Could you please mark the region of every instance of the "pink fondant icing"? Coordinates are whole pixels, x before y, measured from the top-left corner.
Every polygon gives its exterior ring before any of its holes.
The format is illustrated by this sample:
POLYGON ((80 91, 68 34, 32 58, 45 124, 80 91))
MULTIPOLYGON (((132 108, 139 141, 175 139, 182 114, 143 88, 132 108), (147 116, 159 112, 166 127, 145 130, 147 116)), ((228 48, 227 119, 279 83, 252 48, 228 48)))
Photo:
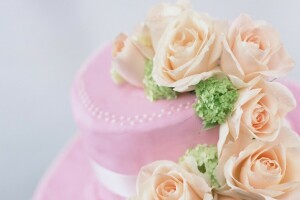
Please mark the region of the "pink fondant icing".
POLYGON ((120 200, 125 199, 112 193, 102 186, 99 181, 95 176, 95 174, 90 165, 90 163, 84 151, 81 138, 77 136, 65 149, 49 171, 47 173, 43 180, 39 186, 32 199, 35 200, 120 200))
MULTIPOLYGON (((176 100, 152 103, 145 99, 143 91, 127 85, 117 86, 111 82, 108 71, 110 66, 110 46, 96 54, 79 74, 73 88, 72 99, 75 118, 81 131, 81 135, 74 140, 65 150, 49 171, 39 186, 33 198, 35 200, 69 199, 76 200, 86 199, 91 200, 119 200, 123 199, 104 188, 96 177, 88 159, 92 158, 102 166, 120 173, 131 174, 136 174, 141 166, 154 160, 163 159, 177 160, 187 148, 200 143, 216 143, 218 135, 217 130, 203 131, 200 120, 195 116, 191 105, 194 100, 194 95, 186 95, 176 100)), ((300 87, 290 82, 284 82, 291 89, 297 100, 298 105, 296 109, 288 115, 288 120, 296 132, 300 133, 300 87)))
POLYGON ((296 84, 291 81, 285 81, 284 84, 289 87, 289 88, 292 92, 295 97, 297 102, 297 106, 293 111, 289 113, 287 117, 289 122, 294 130, 300 135, 300 89, 299 85, 296 84))
POLYGON ((83 135, 85 150, 92 159, 102 166, 115 172, 130 175, 136 175, 142 166, 155 160, 166 159, 176 161, 188 149, 200 143, 216 143, 218 138, 218 132, 215 128, 208 131, 203 130, 201 121, 195 114, 192 105, 196 97, 192 94, 187 94, 179 96, 176 100, 151 102, 147 99, 143 89, 137 88, 127 84, 121 85, 117 85, 112 81, 110 76, 111 54, 111 47, 107 46, 92 58, 78 75, 74 84, 72 95, 73 109, 75 118, 80 130, 83 135))
MULTIPOLYGON (((37 189, 32 199, 35 200, 66 200, 64 199, 81 200, 85 199, 88 200, 122 200, 123 198, 113 194, 102 186, 97 179, 83 148, 83 142, 82 138, 78 137, 69 144, 48 172, 37 189)), ((296 98, 298 105, 296 109, 288 115, 289 122, 290 122, 296 132, 300 133, 300 88, 296 84, 290 83, 285 83, 292 91, 296 98)))

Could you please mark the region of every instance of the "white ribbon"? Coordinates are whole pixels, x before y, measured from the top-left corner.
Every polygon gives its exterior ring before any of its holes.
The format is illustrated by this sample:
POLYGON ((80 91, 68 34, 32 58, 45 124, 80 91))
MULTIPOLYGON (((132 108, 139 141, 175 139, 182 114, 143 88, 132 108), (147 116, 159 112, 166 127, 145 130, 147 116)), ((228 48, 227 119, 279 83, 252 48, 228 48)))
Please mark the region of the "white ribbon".
POLYGON ((98 179, 101 183, 104 186, 109 190, 114 193, 120 196, 128 198, 134 196, 136 193, 136 182, 137 176, 133 175, 126 175, 117 173, 107 169, 91 160, 91 162, 92 166, 95 172, 98 179))

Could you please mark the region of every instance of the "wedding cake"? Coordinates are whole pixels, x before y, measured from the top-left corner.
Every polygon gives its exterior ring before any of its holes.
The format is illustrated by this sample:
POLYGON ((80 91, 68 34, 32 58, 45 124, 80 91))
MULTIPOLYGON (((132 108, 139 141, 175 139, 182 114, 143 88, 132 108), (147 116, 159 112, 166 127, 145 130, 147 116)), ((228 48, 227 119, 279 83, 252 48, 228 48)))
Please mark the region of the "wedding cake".
POLYGON ((71 97, 74 118, 79 130, 78 136, 70 143, 44 178, 34 196, 34 200, 116 200, 123 199, 156 200, 191 199, 195 200, 254 199, 300 199, 300 162, 298 158, 300 154, 300 140, 296 132, 300 132, 299 118, 300 108, 296 106, 300 99, 300 88, 290 81, 277 81, 292 69, 294 63, 284 48, 277 32, 272 26, 263 21, 257 21, 244 14, 230 22, 213 19, 208 15, 195 12, 187 2, 179 2, 175 4, 162 3, 152 8, 143 22, 129 35, 122 33, 111 43, 103 46, 95 53, 78 73, 73 84, 71 97))

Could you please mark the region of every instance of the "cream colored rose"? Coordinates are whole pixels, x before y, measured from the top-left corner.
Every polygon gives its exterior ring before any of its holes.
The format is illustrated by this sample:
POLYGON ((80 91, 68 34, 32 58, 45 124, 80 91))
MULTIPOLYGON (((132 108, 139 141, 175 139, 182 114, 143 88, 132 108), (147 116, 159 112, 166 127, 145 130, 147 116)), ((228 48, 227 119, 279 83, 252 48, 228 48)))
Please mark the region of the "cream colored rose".
POLYGON ((286 52, 280 39, 279 34, 274 28, 262 21, 253 21, 248 15, 242 15, 233 21, 228 31, 227 38, 223 40, 223 52, 221 58, 221 66, 223 71, 227 74, 236 76, 246 81, 248 81, 259 75, 276 78, 284 75, 293 68, 294 63, 291 57, 286 52))
POLYGON ((217 70, 217 66, 221 51, 221 36, 220 31, 224 27, 219 23, 215 22, 206 15, 200 15, 192 11, 184 12, 171 22, 169 23, 158 44, 153 62, 153 77, 159 86, 173 87, 175 91, 183 92, 193 90, 195 85, 199 83, 203 79, 210 78, 217 70))
POLYGON ((228 188, 230 189, 226 191, 236 195, 241 199, 276 200, 292 200, 300 198, 300 159, 298 159, 300 154, 300 143, 299 136, 287 127, 282 127, 276 140, 272 142, 264 142, 257 140, 253 140, 245 134, 241 134, 241 137, 234 143, 231 142, 225 145, 223 151, 222 155, 219 160, 219 164, 217 170, 219 183, 224 184, 223 188, 228 188))
POLYGON ((136 199, 145 200, 185 200, 189 199, 198 200, 212 200, 211 189, 208 185, 205 180, 200 173, 197 168, 197 164, 193 163, 185 165, 180 165, 176 163, 169 161, 157 161, 143 167, 140 172, 138 176, 137 185, 137 195, 136 199))
POLYGON ((240 132, 246 134, 250 137, 263 141, 274 141, 277 137, 282 124, 284 124, 284 119, 285 115, 296 107, 296 101, 289 89, 280 83, 276 82, 268 82, 259 78, 257 78, 248 83, 248 87, 239 90, 239 98, 236 104, 236 106, 231 116, 227 119, 226 123, 221 125, 220 130, 220 137, 218 145, 219 151, 220 153, 224 143, 228 140, 228 133, 233 140, 237 140, 240 132))
POLYGON ((139 87, 143 87, 143 82, 146 60, 148 59, 152 59, 154 53, 151 44, 150 38, 149 31, 144 25, 140 25, 129 38, 126 34, 121 34, 115 39, 113 47, 113 53, 112 68, 113 72, 121 76, 124 80, 133 85, 139 87))
POLYGON ((217 194, 217 192, 214 196, 214 200, 239 200, 241 199, 237 197, 227 196, 229 195, 217 194))
POLYGON ((190 9, 190 4, 186 1, 179 1, 175 4, 163 3, 159 4, 151 9, 150 10, 147 15, 145 23, 146 25, 149 29, 151 34, 151 38, 154 49, 156 49, 161 36, 169 22, 171 21, 183 12, 190 9))

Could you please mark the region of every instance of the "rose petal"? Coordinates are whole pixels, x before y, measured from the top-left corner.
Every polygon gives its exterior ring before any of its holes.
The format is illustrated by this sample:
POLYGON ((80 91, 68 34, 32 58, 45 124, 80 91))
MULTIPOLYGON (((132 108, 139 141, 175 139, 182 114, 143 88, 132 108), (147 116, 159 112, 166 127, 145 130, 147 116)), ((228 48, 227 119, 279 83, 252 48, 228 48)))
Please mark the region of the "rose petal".
POLYGON ((146 59, 136 47, 130 38, 127 38, 124 42, 124 47, 117 53, 116 54, 112 61, 112 66, 126 81, 135 86, 139 87, 143 87, 143 82, 145 65, 146 59))

